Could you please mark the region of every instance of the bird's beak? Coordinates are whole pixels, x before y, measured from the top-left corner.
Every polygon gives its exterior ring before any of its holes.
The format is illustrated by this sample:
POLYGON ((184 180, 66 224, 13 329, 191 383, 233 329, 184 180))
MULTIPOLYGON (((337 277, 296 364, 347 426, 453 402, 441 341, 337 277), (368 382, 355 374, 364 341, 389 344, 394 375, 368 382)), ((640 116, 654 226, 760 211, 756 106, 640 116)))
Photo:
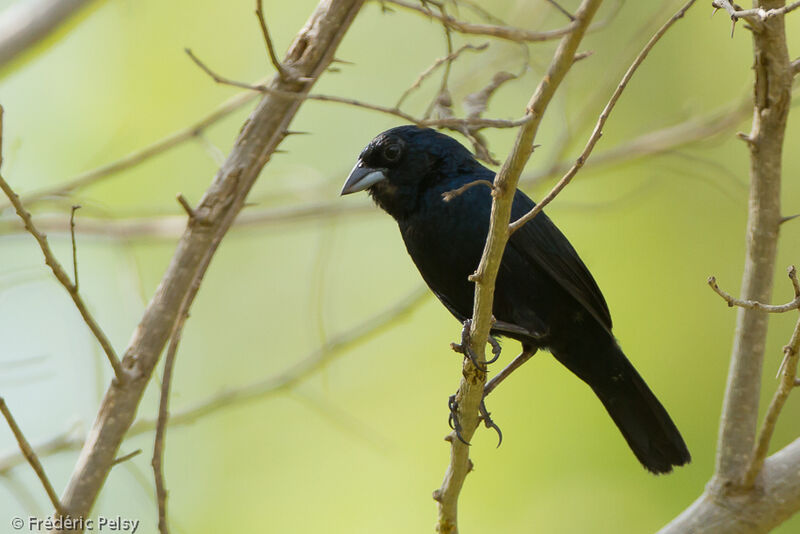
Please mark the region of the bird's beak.
POLYGON ((341 191, 340 195, 345 195, 365 190, 378 182, 386 179, 385 169, 367 167, 360 159, 347 179, 341 191))

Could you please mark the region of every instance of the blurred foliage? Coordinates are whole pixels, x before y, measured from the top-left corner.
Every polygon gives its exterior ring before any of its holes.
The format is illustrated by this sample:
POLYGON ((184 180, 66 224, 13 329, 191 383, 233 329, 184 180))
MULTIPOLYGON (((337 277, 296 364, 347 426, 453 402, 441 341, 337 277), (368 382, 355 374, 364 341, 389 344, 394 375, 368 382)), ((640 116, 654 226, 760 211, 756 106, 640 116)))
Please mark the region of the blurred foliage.
MULTIPOLYGON (((737 294, 742 268, 748 173, 747 151, 731 132, 655 157, 584 171, 548 210, 593 271, 609 302, 620 343, 675 418, 693 453, 693 464, 668 476, 652 477, 640 467, 592 392, 542 352, 490 398, 490 408, 506 437, 498 450, 492 432, 478 431, 472 453, 476 468, 467 480, 460 506, 464 532, 635 533, 655 531, 696 499, 711 474, 735 315, 704 283, 712 273, 729 292, 737 294)), ((460 358, 448 350, 461 328, 433 298, 390 331, 349 350, 294 389, 221 411, 168 433, 165 470, 174 532, 427 532, 433 529, 436 508, 430 494, 441 482, 448 456, 446 399, 458 385, 460 358)), ((103 2, 67 34, 0 80, 0 100, 6 111, 4 174, 20 193, 59 183, 79 172, 111 161, 193 122, 238 91, 215 84, 185 57, 187 46, 222 75, 251 82, 271 72, 250 1, 103 2)), ((420 283, 392 221, 376 209, 371 212, 232 231, 219 250, 192 310, 177 361, 171 408, 174 413, 213 394, 289 368, 321 343, 386 308, 420 283)), ((52 281, 30 236, 2 235, 0 277, 0 389, 33 443, 67 430, 76 421, 88 429, 111 373, 63 290, 52 281)), ((747 95, 751 81, 750 35, 740 26, 731 40, 725 15, 712 18, 702 3, 665 36, 634 78, 611 119, 596 153, 643 133, 706 114, 747 95)), ((398 123, 394 118, 341 104, 306 102, 291 127, 312 133, 288 138, 264 171, 250 198, 261 207, 294 205, 333 199, 362 147, 378 132, 398 123)), ((390 105, 446 47, 441 27, 419 15, 370 3, 362 11, 336 56, 351 62, 324 76, 314 91, 390 105)), ((577 155, 612 88, 649 35, 679 6, 677 2, 626 2, 608 25, 588 36, 582 48, 594 54, 576 65, 547 115, 529 171, 550 166, 561 135, 568 135, 567 157, 577 155)), ((123 349, 171 256, 175 240, 111 240, 78 235, 81 288, 117 348, 123 349)), ((35 212, 68 217, 71 202, 85 206, 85 216, 182 213, 174 198, 178 191, 196 203, 215 173, 216 163, 200 143, 194 141, 35 212)), ((155 532, 157 520, 149 464, 153 436, 143 434, 124 443, 122 452, 145 451, 112 471, 94 513, 143 519, 140 531, 155 532)), ((518 45, 493 40, 487 52, 465 54, 454 66, 450 85, 456 102, 487 83, 498 70, 518 71, 525 59, 518 45)), ((556 45, 532 44, 529 73, 499 90, 486 116, 517 119, 556 45)), ((544 1, 500 0, 481 4, 490 12, 521 27, 559 28, 566 20, 544 1)), ((265 1, 265 10, 277 49, 284 50, 315 5, 314 0, 283 2, 265 1)), ((48 512, 47 502, 32 474, 23 466, 13 471, 33 495, 25 499, 11 486, 0 485, 0 517, 48 512)), ((795 317, 772 317, 763 382, 762 411, 776 386, 774 375, 795 317)), ((784 267, 800 261, 800 221, 783 227, 774 301, 792 298, 784 267)), ((785 159, 784 211, 800 213, 800 161, 790 148, 785 159)), ((206 138, 226 154, 249 109, 243 109, 208 130, 206 138)), ((773 440, 774 451, 797 437, 800 397, 790 399, 773 440)), ((56 488, 63 488, 78 455, 72 451, 43 459, 56 488)), ((440 83, 438 73, 407 101, 406 109, 420 116, 440 83)), ((496 158, 506 156, 514 131, 485 132, 496 158)), ((155 417, 159 380, 153 382, 138 415, 155 417)), ((791 50, 800 50, 800 15, 788 18, 791 50)), ((57 252, 69 259, 68 235, 52 235, 57 252)), ((798 121, 790 121, 786 147, 799 146, 798 121)), ((796 517, 775 532, 796 532, 800 523, 796 517)), ((528 191, 537 199, 550 187, 547 182, 528 191)), ((9 435, 2 432, 2 451, 15 447, 9 435)), ((365 196, 340 200, 355 206, 368 202, 365 196)), ((503 362, 519 347, 507 341, 503 362)), ((488 39, 455 37, 456 45, 488 39)), ((611 1, 599 18, 613 12, 611 1)))

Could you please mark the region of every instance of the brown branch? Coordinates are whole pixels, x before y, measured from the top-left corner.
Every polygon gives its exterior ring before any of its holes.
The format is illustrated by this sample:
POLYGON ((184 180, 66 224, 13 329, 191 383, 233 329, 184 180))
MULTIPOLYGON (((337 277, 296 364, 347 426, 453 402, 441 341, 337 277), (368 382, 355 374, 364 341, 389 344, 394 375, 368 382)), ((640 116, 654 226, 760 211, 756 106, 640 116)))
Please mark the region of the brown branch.
MULTIPOLYGON (((764 20, 764 31, 753 33, 755 64, 754 102, 753 122, 747 145, 750 151, 750 175, 751 179, 745 264, 740 294, 743 301, 770 302, 780 221, 780 193, 782 154, 786 123, 791 103, 791 77, 783 16, 764 20)), ((736 333, 721 420, 715 476, 710 485, 712 490, 724 493, 740 487, 751 460, 757 426, 760 384, 768 322, 766 313, 759 309, 740 308, 737 317, 736 333)), ((772 0, 760 2, 762 7, 775 6, 784 2, 772 0)))
POLYGON ((70 222, 69 221, 72 250, 73 266, 73 277, 75 290, 79 291, 79 282, 77 260, 77 248, 75 234, 75 212, 82 206, 78 205, 73 205, 71 209, 70 222))
POLYGON ((563 190, 571 181, 589 157, 595 145, 602 135, 602 130, 610 114, 633 75, 655 45, 676 21, 682 18, 688 9, 694 4, 696 0, 690 0, 675 13, 651 38, 628 69, 600 115, 592 133, 583 150, 573 165, 545 197, 532 209, 509 226, 509 234, 513 233, 533 218, 563 190))
MULTIPOLYGON (((762 370, 769 315, 764 310, 755 308, 739 308, 717 444, 716 472, 703 493, 690 507, 661 530, 661 534, 733 532, 742 533, 763 533, 780 524, 800 508, 800 482, 796 474, 796 463, 800 454, 800 439, 765 460, 756 480, 758 487, 749 487, 755 452, 761 448, 756 439, 762 370)), ((754 73, 752 127, 746 138, 750 156, 750 187, 745 260, 740 292, 741 300, 762 303, 770 301, 781 218, 780 196, 784 137, 791 100, 792 75, 786 40, 785 17, 771 17, 753 31, 754 73)), ((759 0, 755 6, 766 10, 783 8, 784 0, 759 0)))
MULTIPOLYGON (((526 114, 530 119, 520 130, 511 153, 495 178, 493 203, 490 227, 485 249, 476 273, 475 301, 472 322, 470 347, 480 362, 485 360, 485 347, 491 326, 494 285, 499 268, 500 261, 508 238, 508 228, 511 204, 521 172, 531 153, 538 128, 546 109, 559 85, 573 64, 575 54, 589 24, 600 5, 602 0, 584 0, 576 12, 572 30, 561 40, 549 67, 527 106, 526 114)), ((465 479, 471 468, 468 447, 452 433, 447 437, 450 444, 450 461, 441 487, 433 495, 439 504, 438 533, 457 533, 457 508, 458 498, 465 479)), ((470 440, 478 425, 478 409, 483 396, 486 377, 469 359, 465 357, 462 377, 455 401, 458 407, 457 416, 461 424, 461 434, 466 441, 470 440)))
POLYGON ((455 118, 419 119, 397 108, 373 104, 350 98, 328 95, 283 91, 264 85, 254 85, 243 82, 239 82, 222 76, 211 69, 198 58, 194 54, 190 49, 186 49, 186 53, 198 66, 217 83, 247 89, 282 98, 294 100, 312 100, 345 104, 391 115, 422 127, 435 127, 446 128, 459 131, 459 128, 468 127, 479 129, 484 128, 513 128, 525 123, 529 118, 525 117, 515 120, 472 118, 459 119, 455 118))
MULTIPOLYGON (((195 288, 199 285, 220 243, 245 203, 246 198, 261 170, 279 144, 303 100, 280 98, 267 94, 262 99, 245 123, 230 154, 195 210, 206 224, 190 221, 169 266, 133 335, 125 354, 125 365, 136 374, 136 379, 123 383, 113 383, 107 391, 92 429, 62 498, 65 511, 73 517, 85 517, 91 509, 116 458, 120 443, 133 421, 138 406, 151 375, 180 315, 184 301, 187 311, 192 302, 195 288)), ((300 76, 316 80, 328 67, 340 42, 364 0, 322 0, 294 41, 287 55, 287 61, 300 76)), ((276 75, 270 86, 281 92, 306 91, 311 85, 286 82, 276 75)))
POLYGON ((757 310, 769 313, 783 313, 797 309, 800 309, 800 296, 785 304, 779 305, 771 305, 752 300, 741 300, 735 298, 720 288, 717 283, 716 278, 712 276, 708 278, 707 282, 710 287, 727 302, 729 307, 737 307, 754 310, 757 310))
POLYGON ((457 59, 464 51, 485 51, 488 47, 490 43, 484 43, 480 45, 465 44, 453 52, 443 57, 437 59, 426 69, 422 72, 412 84, 402 94, 394 106, 394 109, 399 109, 402 104, 405 100, 412 92, 420 87, 423 81, 439 68, 442 64, 451 63, 457 59))
MULTIPOLYGON (((781 411, 791 392, 796 386, 797 379, 798 359, 800 352, 800 319, 798 319, 789 342, 783 349, 784 356, 781 365, 781 377, 779 385, 774 394, 766 414, 752 454, 751 460, 744 477, 743 487, 752 488, 761 471, 768 453, 769 445, 781 411)), ((800 303, 800 287, 794 266, 789 268, 789 275, 795 289, 796 300, 800 303)))
POLYGON ((256 11, 255 11, 261 30, 262 34, 268 53, 271 62, 280 76, 285 81, 290 81, 292 77, 288 71, 284 67, 276 55, 263 12, 263 0, 256 0, 256 11))
MULTIPOLYGON (((47 264, 60 284, 66 289, 85 322, 103 349, 114 371, 116 378, 119 382, 125 382, 128 378, 116 354, 110 341, 98 324, 84 302, 78 290, 77 279, 73 283, 61 265, 55 257, 44 234, 40 233, 34 224, 30 214, 25 209, 18 196, 0 174, 0 187, 10 201, 19 217, 23 222, 26 229, 37 241, 47 264)), ((2 162, 2 134, 0 133, 0 165, 2 162)), ((3 110, 0 106, 0 131, 3 127, 2 120, 3 110)), ((77 273, 77 263, 75 267, 77 273)))
POLYGON ((156 424, 152 459, 151 463, 154 474, 158 513, 158 526, 160 534, 170 534, 167 522, 167 493, 163 470, 163 462, 166 433, 166 427, 169 417, 168 407, 173 368, 185 321, 187 317, 186 312, 187 300, 185 300, 179 313, 179 319, 175 322, 165 358, 164 369, 162 377, 158 416, 156 424))
MULTIPOLYGON (((350 349, 377 336, 417 309, 426 301, 430 294, 426 287, 419 287, 396 303, 359 324, 335 336, 303 358, 287 370, 276 375, 260 379, 248 384, 212 395, 192 405, 170 414, 166 424, 171 428, 191 424, 223 409, 259 399, 291 388, 332 362, 350 349)), ((36 445, 35 450, 39 451, 39 456, 47 456, 73 450, 80 450, 85 442, 83 432, 74 428, 36 445)), ((19 451, 0 456, 0 476, 5 476, 14 468, 25 462, 24 456, 19 451)), ((159 420, 142 418, 134 422, 126 434, 127 439, 156 429, 159 420)))
POLYGON ((25 437, 7 406, 4 398, 0 396, 0 409, 17 441, 20 450, 36 474, 43 486, 55 510, 61 512, 62 506, 56 493, 45 472, 43 467, 36 454, 25 437))
POLYGON ((488 186, 493 192, 494 186, 492 182, 488 180, 475 180, 464 185, 454 190, 448 191, 442 194, 442 197, 445 202, 448 202, 475 186, 482 185, 488 186))
POLYGON ((462 34, 485 35, 518 42, 538 42, 558 39, 575 30, 577 26, 574 21, 562 28, 541 32, 536 32, 517 27, 471 23, 458 20, 448 15, 437 13, 424 7, 402 0, 386 0, 387 3, 418 12, 430 18, 438 20, 443 24, 462 34))

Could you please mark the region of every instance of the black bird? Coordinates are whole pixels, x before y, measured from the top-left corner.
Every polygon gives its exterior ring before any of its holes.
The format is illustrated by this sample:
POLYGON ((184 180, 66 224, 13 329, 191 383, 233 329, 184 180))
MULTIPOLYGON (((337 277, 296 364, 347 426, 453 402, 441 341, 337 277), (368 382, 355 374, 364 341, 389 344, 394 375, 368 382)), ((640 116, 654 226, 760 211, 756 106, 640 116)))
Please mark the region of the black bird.
MULTIPOLYGON (((624 354, 611 333, 612 322, 605 298, 585 265, 567 239, 543 212, 510 236, 496 282, 493 312, 496 321, 491 334, 520 340, 525 351, 547 348, 558 360, 594 390, 643 467, 654 473, 666 473, 690 461, 688 449, 669 415, 624 354)), ((472 315, 474 285, 467 277, 477 269, 488 232, 492 199, 488 187, 480 184, 445 202, 442 195, 477 180, 493 180, 495 173, 478 162, 469 150, 450 137, 434 130, 410 125, 389 129, 376 137, 365 147, 342 190, 341 195, 367 190, 377 204, 396 220, 409 254, 432 292, 459 321, 464 322, 472 315)), ((512 220, 516 220, 536 205, 522 191, 516 191, 512 207, 512 220)))

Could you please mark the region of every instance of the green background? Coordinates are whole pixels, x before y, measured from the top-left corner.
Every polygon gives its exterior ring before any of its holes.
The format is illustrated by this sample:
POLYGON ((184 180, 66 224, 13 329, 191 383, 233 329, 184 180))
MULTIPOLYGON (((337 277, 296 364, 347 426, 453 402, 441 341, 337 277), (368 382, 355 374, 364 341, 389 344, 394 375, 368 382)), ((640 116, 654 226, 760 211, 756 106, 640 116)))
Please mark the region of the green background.
MULTIPOLYGON (((542 352, 492 395, 489 406, 506 439, 498 450, 494 433, 481 429, 473 440, 474 471, 467 479, 459 508, 463 532, 636 533, 656 531, 698 497, 713 471, 716 435, 736 314, 705 285, 709 274, 736 295, 743 266, 749 154, 733 133, 750 128, 747 120, 721 135, 650 158, 584 170, 547 210, 590 266, 609 303, 621 345, 676 420, 693 454, 693 463, 666 477, 645 473, 590 390, 542 352)), ((347 350, 294 388, 217 412, 167 433, 166 466, 170 518, 175 532, 432 532, 437 512, 430 493, 440 485, 448 459, 446 399, 458 386, 461 362, 447 345, 458 338, 461 326, 429 296, 424 304, 389 330, 347 350)), ((336 201, 354 212, 235 230, 223 241, 192 309, 175 368, 171 409, 175 413, 214 394, 281 373, 328 340, 389 307, 421 284, 392 220, 361 195, 338 199, 338 191, 360 150, 377 132, 400 123, 395 118, 343 105, 309 101, 291 126, 312 134, 287 138, 251 193, 252 210, 336 201)), ((236 80, 253 81, 272 73, 250 1, 141 1, 101 2, 60 33, 0 73, 0 102, 5 108, 4 175, 20 194, 60 183, 79 172, 107 163, 192 123, 240 90, 213 84, 183 53, 187 46, 217 71, 236 80)), ((4 211, 0 241, 0 389, 33 444, 71 429, 89 428, 111 372, 65 292, 51 278, 31 237, 8 228, 14 214, 4 211)), ((707 114, 743 98, 750 90, 752 57, 749 33, 740 25, 732 39, 726 15, 711 18, 703 1, 669 32, 640 69, 608 123, 596 154, 644 133, 707 114)), ((567 158, 578 155, 601 108, 634 55, 679 3, 626 2, 608 25, 588 35, 581 48, 595 53, 575 66, 546 115, 528 173, 549 167, 561 137, 568 134, 567 158)), ((324 75, 313 91, 390 105, 445 48, 442 27, 408 11, 384 12, 372 1, 359 14, 336 56, 352 62, 324 75)), ((174 199, 179 191, 195 204, 212 179, 218 164, 200 142, 191 142, 69 197, 36 206, 35 216, 67 220, 71 203, 79 203, 78 228, 94 219, 183 214, 174 199)), ((118 239, 78 234, 81 290, 120 353, 172 256, 176 239, 118 239)), ((143 448, 142 454, 112 471, 93 513, 142 519, 139 533, 157 530, 150 461, 152 433, 126 440, 121 453, 143 448)), ((518 70, 523 58, 519 46, 493 40, 486 53, 467 53, 455 63, 450 85, 459 113, 462 96, 483 87, 497 70, 518 70)), ((486 117, 519 118, 556 44, 532 44, 529 73, 496 93, 486 117)), ((47 515, 48 504, 32 473, 22 465, 12 475, 28 489, 29 497, 12 484, 0 485, 0 524, 13 515, 47 515)), ((307 0, 264 3, 277 50, 285 50, 316 4, 307 0)), ((545 2, 484 2, 492 13, 521 27, 560 28, 566 21, 545 2)), ((797 315, 772 316, 763 377, 762 412, 777 384, 773 377, 797 315)), ((783 226, 776 270, 775 303, 791 299, 785 266, 800 262, 800 221, 783 226)), ((786 142, 784 214, 800 213, 798 121, 790 121, 786 142)), ((206 138, 226 155, 251 105, 209 129, 206 138)), ((775 451, 797 437, 800 407, 795 393, 782 414, 771 448, 775 451)), ((64 487, 78 454, 71 451, 43 459, 57 490, 64 487)), ((406 103, 406 110, 419 116, 440 83, 437 73, 406 103)), ((503 159, 512 145, 513 130, 485 132, 496 158, 503 159)), ((152 381, 138 416, 156 416, 159 381, 152 381)), ((63 263, 70 264, 68 235, 55 231, 50 237, 63 263)), ((800 15, 787 18, 793 58, 800 49, 800 15)), ((553 181, 526 188, 535 200, 547 192, 553 181)), ((501 362, 508 362, 519 346, 508 340, 501 362)), ((2 451, 15 449, 10 433, 1 431, 2 451)), ((775 532, 796 532, 800 521, 794 518, 775 532)), ((456 38, 456 44, 486 42, 485 37, 456 38)), ((597 18, 611 15, 613 2, 597 18)))

